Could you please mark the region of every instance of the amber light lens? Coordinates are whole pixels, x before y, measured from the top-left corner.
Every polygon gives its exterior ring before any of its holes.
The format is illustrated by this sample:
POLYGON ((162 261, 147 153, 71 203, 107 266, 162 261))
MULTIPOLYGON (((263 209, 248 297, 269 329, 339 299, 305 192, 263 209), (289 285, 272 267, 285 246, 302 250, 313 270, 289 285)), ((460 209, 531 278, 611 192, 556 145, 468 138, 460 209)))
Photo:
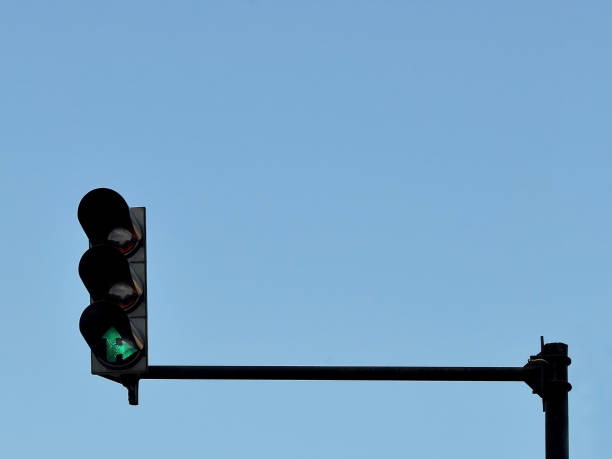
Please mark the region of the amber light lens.
POLYGON ((79 266, 79 274, 84 284, 94 301, 100 301, 104 300, 111 301, 119 305, 122 309, 127 311, 137 306, 141 298, 143 291, 142 283, 133 271, 125 257, 118 249, 108 246, 95 246, 88 250, 81 259, 79 266))
POLYGON ((107 295, 109 299, 119 304, 122 309, 128 310, 138 302, 142 293, 142 288, 140 288, 139 283, 134 280, 131 283, 121 281, 116 283, 109 288, 107 295))

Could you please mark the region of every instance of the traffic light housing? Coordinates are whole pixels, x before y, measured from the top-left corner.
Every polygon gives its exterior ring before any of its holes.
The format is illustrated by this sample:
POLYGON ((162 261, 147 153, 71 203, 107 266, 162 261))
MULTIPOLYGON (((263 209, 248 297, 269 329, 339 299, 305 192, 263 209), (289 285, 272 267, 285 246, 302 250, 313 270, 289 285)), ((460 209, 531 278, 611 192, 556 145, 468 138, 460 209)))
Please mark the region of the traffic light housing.
POLYGON ((137 383, 140 375, 146 373, 148 367, 147 346, 146 240, 146 209, 142 207, 130 207, 119 193, 107 188, 97 188, 86 194, 79 203, 78 218, 89 240, 89 248, 82 257, 79 264, 79 274, 90 296, 90 303, 81 315, 79 326, 81 333, 91 349, 91 374, 102 376, 125 385, 137 383))

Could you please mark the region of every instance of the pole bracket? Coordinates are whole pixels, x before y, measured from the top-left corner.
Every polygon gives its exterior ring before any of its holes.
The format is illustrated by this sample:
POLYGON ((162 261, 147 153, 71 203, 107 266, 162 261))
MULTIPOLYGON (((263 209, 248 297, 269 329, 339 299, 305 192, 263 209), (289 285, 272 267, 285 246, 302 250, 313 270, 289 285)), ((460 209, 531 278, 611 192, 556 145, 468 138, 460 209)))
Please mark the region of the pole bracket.
POLYGON ((571 360, 567 355, 567 345, 563 343, 549 343, 545 344, 542 336, 541 339, 541 350, 538 354, 530 356, 527 363, 523 368, 533 369, 532 375, 525 382, 529 385, 533 392, 542 398, 543 406, 543 411, 546 411, 546 400, 555 395, 569 392, 572 387, 567 378, 567 368, 570 364, 571 360))
POLYGON ((138 399, 139 379, 137 376, 128 376, 122 377, 120 381, 123 386, 128 390, 128 401, 130 405, 138 405, 138 399))

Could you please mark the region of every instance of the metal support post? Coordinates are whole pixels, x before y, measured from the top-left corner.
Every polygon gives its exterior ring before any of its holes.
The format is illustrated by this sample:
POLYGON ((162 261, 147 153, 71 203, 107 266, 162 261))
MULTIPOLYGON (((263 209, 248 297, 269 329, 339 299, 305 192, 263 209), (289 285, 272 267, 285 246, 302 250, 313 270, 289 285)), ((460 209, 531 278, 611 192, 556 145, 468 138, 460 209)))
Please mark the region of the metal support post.
POLYGON ((521 381, 526 383, 532 388, 533 392, 542 398, 545 415, 545 443, 546 459, 569 459, 568 410, 568 393, 571 389, 568 379, 568 367, 571 361, 568 355, 568 345, 563 343, 545 343, 541 337, 541 352, 530 357, 527 364, 522 367, 411 367, 381 366, 164 366, 150 365, 144 373, 119 378, 107 375, 102 375, 114 381, 122 383, 128 390, 129 404, 138 405, 138 384, 141 379, 264 380, 350 380, 373 381, 521 381))
POLYGON ((568 393, 571 389, 571 385, 568 381, 568 367, 571 361, 568 355, 568 345, 563 343, 552 343, 544 344, 542 339, 541 344, 541 352, 530 358, 526 367, 539 368, 539 377, 527 382, 532 388, 534 392, 542 397, 543 407, 545 414, 545 445, 546 459, 569 459, 569 432, 568 409, 568 393))

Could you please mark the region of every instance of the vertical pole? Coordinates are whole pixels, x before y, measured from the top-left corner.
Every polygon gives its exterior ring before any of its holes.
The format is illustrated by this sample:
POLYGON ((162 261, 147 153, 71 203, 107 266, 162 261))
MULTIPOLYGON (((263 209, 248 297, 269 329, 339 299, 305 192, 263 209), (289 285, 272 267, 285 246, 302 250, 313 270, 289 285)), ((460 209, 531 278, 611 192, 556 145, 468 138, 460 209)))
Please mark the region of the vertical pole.
POLYGON ((540 357, 548 363, 545 370, 543 398, 545 415, 545 443, 546 459, 569 459, 568 399, 568 393, 572 386, 568 382, 568 367, 571 361, 568 356, 568 346, 563 343, 549 343, 543 345, 540 357))

